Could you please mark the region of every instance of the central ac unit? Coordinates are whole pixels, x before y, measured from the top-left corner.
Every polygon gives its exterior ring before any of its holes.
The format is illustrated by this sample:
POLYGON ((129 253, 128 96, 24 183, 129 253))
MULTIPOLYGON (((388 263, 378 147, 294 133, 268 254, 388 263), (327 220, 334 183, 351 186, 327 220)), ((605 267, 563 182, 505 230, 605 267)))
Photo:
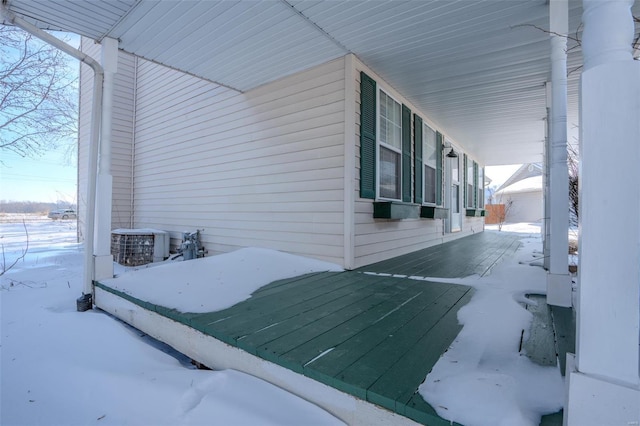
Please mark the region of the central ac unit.
POLYGON ((169 257, 170 236, 167 231, 152 229, 117 229, 112 231, 111 238, 111 253, 117 263, 126 266, 138 266, 153 262, 160 262, 169 257))

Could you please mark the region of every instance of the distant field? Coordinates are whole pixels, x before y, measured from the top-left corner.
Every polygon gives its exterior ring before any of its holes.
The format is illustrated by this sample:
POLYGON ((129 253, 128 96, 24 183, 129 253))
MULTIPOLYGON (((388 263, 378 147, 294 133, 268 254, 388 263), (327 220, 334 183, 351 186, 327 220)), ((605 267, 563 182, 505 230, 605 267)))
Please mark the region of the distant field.
POLYGON ((61 244, 65 246, 77 244, 77 220, 53 220, 42 214, 32 214, 0 213, 0 255, 4 256, 4 261, 10 264, 10 259, 15 258, 28 248, 29 253, 35 255, 39 252, 61 244))
POLYGON ((48 213, 0 213, 0 223, 14 223, 29 222, 52 221, 47 216, 48 213))

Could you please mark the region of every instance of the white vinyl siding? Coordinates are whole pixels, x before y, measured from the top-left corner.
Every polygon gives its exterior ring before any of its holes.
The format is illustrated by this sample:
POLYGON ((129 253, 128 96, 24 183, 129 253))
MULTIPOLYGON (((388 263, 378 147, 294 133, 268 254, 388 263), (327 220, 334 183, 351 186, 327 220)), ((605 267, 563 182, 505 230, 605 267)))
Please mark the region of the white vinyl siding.
MULTIPOLYGON (((119 228, 127 228, 132 226, 132 182, 133 128, 135 113, 134 108, 135 60, 133 56, 120 51, 118 55, 118 61, 117 72, 114 77, 111 154, 112 154, 111 174, 113 179, 112 216, 112 229, 119 228)), ((86 218, 86 201, 89 159, 88 154, 90 141, 91 121, 91 113, 93 94, 93 70, 88 66, 83 64, 81 68, 80 89, 80 106, 78 158, 78 201, 79 235, 84 236, 84 225, 86 218)), ((101 46, 86 38, 81 39, 81 50, 98 61, 101 55, 101 46)))
MULTIPOLYGON (((118 227, 155 228, 170 231, 174 249, 179 244, 183 231, 201 230, 203 243, 210 255, 250 246, 266 247, 357 267, 434 245, 482 230, 483 218, 463 219, 462 232, 447 235, 440 219, 415 219, 397 220, 373 219, 373 200, 359 197, 360 71, 367 72, 395 102, 421 114, 415 107, 355 57, 349 58, 355 69, 346 71, 344 57, 244 93, 239 92, 120 52, 119 75, 116 80, 113 157, 114 193, 113 221, 118 227), (355 153, 353 169, 345 174, 345 151, 355 153), (351 93, 345 97, 345 75, 353 75, 356 79, 348 85, 351 93), (345 190, 352 192, 353 203, 345 200, 345 190), (345 249, 345 240, 353 253, 353 263, 345 249), (345 137, 345 128, 353 136, 345 137)), ((81 83, 80 164, 79 208, 85 208, 87 150, 93 73, 85 66, 81 83)), ((99 58, 99 45, 88 42, 85 48, 99 58)), ((425 153, 424 165, 434 161, 425 153)))
POLYGON ((261 87, 243 94, 141 59, 138 73, 136 142, 134 172, 135 190, 135 226, 171 230, 174 246, 182 231, 203 229, 202 240, 210 255, 247 246, 267 247, 343 264, 344 153, 344 60, 340 59, 261 87))
POLYGON ((118 57, 118 71, 115 75, 115 87, 113 101, 112 126, 112 164, 111 171, 113 179, 112 222, 112 228, 132 228, 132 209, 133 185, 132 178, 134 134, 133 130, 135 113, 134 112, 135 103, 134 99, 135 89, 135 58, 131 55, 120 51, 118 57))

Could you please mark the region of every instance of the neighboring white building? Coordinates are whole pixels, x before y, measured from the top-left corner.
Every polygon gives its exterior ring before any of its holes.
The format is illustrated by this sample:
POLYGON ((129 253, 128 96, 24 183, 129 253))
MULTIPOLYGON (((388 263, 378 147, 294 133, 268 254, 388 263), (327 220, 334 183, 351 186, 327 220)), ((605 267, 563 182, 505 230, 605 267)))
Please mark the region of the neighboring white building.
POLYGON ((541 222, 544 217, 544 201, 542 171, 542 166, 539 164, 524 164, 515 173, 496 190, 492 197, 493 204, 504 204, 509 207, 506 213, 505 222, 512 223, 528 222, 533 223, 541 222))

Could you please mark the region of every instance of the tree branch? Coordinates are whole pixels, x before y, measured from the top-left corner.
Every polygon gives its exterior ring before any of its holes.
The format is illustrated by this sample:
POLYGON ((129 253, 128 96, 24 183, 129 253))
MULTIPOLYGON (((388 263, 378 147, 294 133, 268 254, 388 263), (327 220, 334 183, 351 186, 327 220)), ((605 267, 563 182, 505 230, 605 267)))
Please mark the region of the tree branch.
POLYGON ((23 218, 23 226, 25 231, 26 237, 26 248, 23 250, 21 255, 17 258, 15 260, 12 264, 7 267, 5 257, 4 246, 2 246, 2 269, 0 272, 0 276, 4 275, 7 272, 15 266, 20 260, 24 259, 28 251, 29 247, 29 236, 25 221, 23 218))

